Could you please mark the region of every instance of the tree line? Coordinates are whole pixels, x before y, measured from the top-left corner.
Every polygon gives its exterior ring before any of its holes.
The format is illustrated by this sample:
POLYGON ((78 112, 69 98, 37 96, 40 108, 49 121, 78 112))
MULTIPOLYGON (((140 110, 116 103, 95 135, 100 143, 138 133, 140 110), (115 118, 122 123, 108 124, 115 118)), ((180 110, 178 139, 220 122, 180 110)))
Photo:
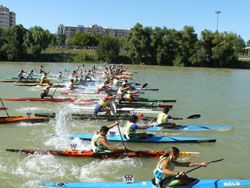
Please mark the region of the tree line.
MULTIPOLYGON (((72 37, 66 37, 63 25, 59 25, 56 34, 52 34, 48 31, 38 26, 33 27, 29 29, 25 29, 22 25, 16 25, 4 30, 0 30, 0 60, 19 61, 28 56, 38 57, 43 51, 49 47, 74 48, 82 48, 88 46, 95 47, 98 60, 114 63, 155 64, 153 65, 187 66, 216 67, 237 67, 238 56, 247 52, 245 50, 246 44, 239 34, 224 32, 214 32, 207 30, 202 31, 199 37, 195 32, 194 28, 190 26, 186 26, 181 30, 170 29, 165 27, 161 28, 144 27, 138 22, 130 31, 126 37, 120 37, 102 36, 96 32, 83 32, 77 31, 72 37)), ((250 40, 246 43, 250 45, 250 40)))

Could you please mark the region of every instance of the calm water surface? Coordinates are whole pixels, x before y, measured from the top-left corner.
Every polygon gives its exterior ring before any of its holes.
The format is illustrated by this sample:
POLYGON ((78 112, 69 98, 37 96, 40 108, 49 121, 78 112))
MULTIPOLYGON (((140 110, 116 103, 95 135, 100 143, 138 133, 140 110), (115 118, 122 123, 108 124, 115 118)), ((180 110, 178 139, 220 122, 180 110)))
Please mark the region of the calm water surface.
MULTIPOLYGON (((250 169, 250 151, 249 147, 250 139, 250 70, 224 69, 194 68, 182 68, 151 66, 129 66, 130 70, 137 71, 134 80, 144 83, 148 83, 148 87, 159 88, 160 92, 147 92, 144 97, 153 97, 173 99, 178 100, 170 114, 176 116, 185 117, 192 114, 198 113, 202 115, 200 119, 183 121, 179 123, 198 125, 232 125, 234 129, 229 131, 185 132, 164 132, 158 134, 192 137, 210 137, 218 139, 216 143, 200 144, 127 144, 130 149, 148 149, 163 150, 175 145, 183 150, 202 152, 200 157, 189 159, 199 161, 207 161, 225 157, 224 161, 193 172, 190 176, 201 178, 235 178, 250 179, 249 173, 250 169)), ((35 112, 56 111, 60 113, 57 119, 51 119, 49 123, 43 124, 8 124, 0 126, 0 187, 8 188, 17 187, 37 187, 36 182, 53 181, 121 181, 124 174, 133 174, 136 180, 144 180, 152 178, 152 173, 158 159, 129 159, 107 160, 62 157, 45 155, 29 155, 5 152, 5 148, 43 148, 62 149, 69 148, 70 141, 67 136, 53 137, 52 135, 58 133, 62 135, 69 133, 92 133, 98 129, 98 125, 105 125, 109 122, 95 122, 71 120, 66 118, 72 109, 66 104, 61 104, 22 102, 6 102, 4 103, 9 109, 9 115, 23 115, 27 112, 37 113, 35 112)), ((1 97, 39 97, 40 89, 29 87, 18 87, 11 83, 0 83, 1 97)), ((0 80, 17 75, 21 68, 27 72, 31 69, 39 70, 40 63, 1 63, 0 64, 0 80)), ((77 64, 56 63, 46 63, 44 68, 56 74, 65 68, 70 69, 76 68, 77 64)), ((81 149, 89 149, 90 142, 73 141, 81 149)), ((5 116, 4 110, 0 115, 5 116)))

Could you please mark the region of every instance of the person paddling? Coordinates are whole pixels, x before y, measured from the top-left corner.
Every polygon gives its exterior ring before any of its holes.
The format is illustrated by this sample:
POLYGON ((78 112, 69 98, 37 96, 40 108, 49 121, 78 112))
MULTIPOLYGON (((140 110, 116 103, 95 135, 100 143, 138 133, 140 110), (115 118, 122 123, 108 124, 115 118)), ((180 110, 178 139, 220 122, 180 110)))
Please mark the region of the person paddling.
POLYGON ((169 114, 169 108, 163 108, 163 112, 159 114, 158 113, 157 120, 157 124, 163 124, 167 126, 168 127, 173 127, 173 128, 177 126, 175 123, 171 123, 169 122, 170 118, 172 120, 183 120, 183 118, 175 117, 174 117, 170 115, 169 114))
POLYGON ((94 134, 91 140, 91 147, 93 151, 93 152, 98 153, 107 153, 121 151, 125 151, 126 149, 126 147, 124 146, 118 147, 110 145, 106 137, 108 133, 109 129, 110 129, 115 126, 119 124, 118 120, 117 122, 116 120, 115 122, 108 126, 102 126, 100 130, 96 133, 94 134))
POLYGON ((43 98, 44 98, 48 97, 53 98, 53 96, 49 94, 48 94, 50 90, 50 88, 53 86, 51 84, 47 86, 43 88, 43 89, 40 95, 42 99, 43 98))
POLYGON ((201 163, 195 162, 178 162, 176 161, 179 157, 180 150, 176 147, 172 147, 168 150, 167 150, 165 154, 161 156, 159 161, 154 171, 153 170, 154 177, 155 178, 151 181, 159 187, 162 188, 175 186, 186 185, 191 183, 195 180, 194 179, 189 177, 184 173, 186 172, 179 172, 175 171, 175 166, 185 167, 204 166, 206 167, 209 164, 206 162, 199 162, 201 163))
POLYGON ((22 81, 23 79, 26 80, 24 76, 24 72, 25 74, 24 70, 21 70, 18 74, 19 81, 22 81))
POLYGON ((141 126, 137 125, 138 117, 137 115, 131 115, 130 120, 126 123, 125 127, 125 131, 124 133, 126 138, 129 139, 139 139, 148 138, 155 135, 152 134, 142 133, 137 133, 137 130, 140 129, 146 129, 153 126, 154 125, 149 125, 141 126))
POLYGON ((93 116, 98 116, 96 115, 100 112, 106 111, 106 114, 110 116, 111 115, 110 113, 111 107, 110 109, 111 103, 117 96, 118 95, 112 95, 110 94, 112 93, 108 92, 103 99, 98 102, 95 107, 93 114, 93 116))

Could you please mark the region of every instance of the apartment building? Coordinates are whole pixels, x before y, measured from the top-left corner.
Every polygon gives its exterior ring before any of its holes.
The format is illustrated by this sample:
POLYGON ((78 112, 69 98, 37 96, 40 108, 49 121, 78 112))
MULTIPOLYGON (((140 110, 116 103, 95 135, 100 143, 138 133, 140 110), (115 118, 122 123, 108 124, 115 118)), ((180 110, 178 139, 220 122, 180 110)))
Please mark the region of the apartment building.
POLYGON ((2 5, 0 5, 0 28, 5 29, 9 28, 11 26, 16 24, 16 15, 15 13, 10 11, 7 7, 5 7, 2 5))
POLYGON ((90 27, 85 27, 82 25, 76 26, 78 27, 66 26, 64 28, 64 32, 67 37, 73 36, 76 32, 96 32, 100 34, 101 35, 108 35, 114 37, 119 37, 126 36, 129 32, 129 30, 121 29, 119 29, 105 28, 96 24, 95 24, 90 27))

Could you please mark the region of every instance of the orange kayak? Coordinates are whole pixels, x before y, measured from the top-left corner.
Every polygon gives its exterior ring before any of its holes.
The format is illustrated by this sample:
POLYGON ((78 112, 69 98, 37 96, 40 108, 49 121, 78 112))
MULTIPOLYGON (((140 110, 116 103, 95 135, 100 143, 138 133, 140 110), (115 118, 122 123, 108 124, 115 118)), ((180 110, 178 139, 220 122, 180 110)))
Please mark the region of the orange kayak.
POLYGON ((45 122, 49 121, 49 118, 45 117, 35 117, 19 116, 10 116, 8 117, 0 117, 0 124, 14 123, 21 122, 37 123, 41 122, 45 122))
MULTIPOLYGON (((6 149, 6 151, 13 152, 20 152, 28 154, 36 154, 34 153, 41 154, 59 155, 64 156, 79 157, 83 157, 90 158, 88 157, 97 158, 104 158, 102 159, 111 158, 128 157, 132 157, 149 158, 154 157, 158 158, 159 157, 165 153, 165 151, 146 150, 142 150, 132 151, 130 150, 121 152, 103 153, 94 153, 93 151, 89 150, 52 150, 34 149, 6 149)), ((191 152, 181 151, 180 153, 180 157, 192 157, 199 156, 200 152, 191 152)))

